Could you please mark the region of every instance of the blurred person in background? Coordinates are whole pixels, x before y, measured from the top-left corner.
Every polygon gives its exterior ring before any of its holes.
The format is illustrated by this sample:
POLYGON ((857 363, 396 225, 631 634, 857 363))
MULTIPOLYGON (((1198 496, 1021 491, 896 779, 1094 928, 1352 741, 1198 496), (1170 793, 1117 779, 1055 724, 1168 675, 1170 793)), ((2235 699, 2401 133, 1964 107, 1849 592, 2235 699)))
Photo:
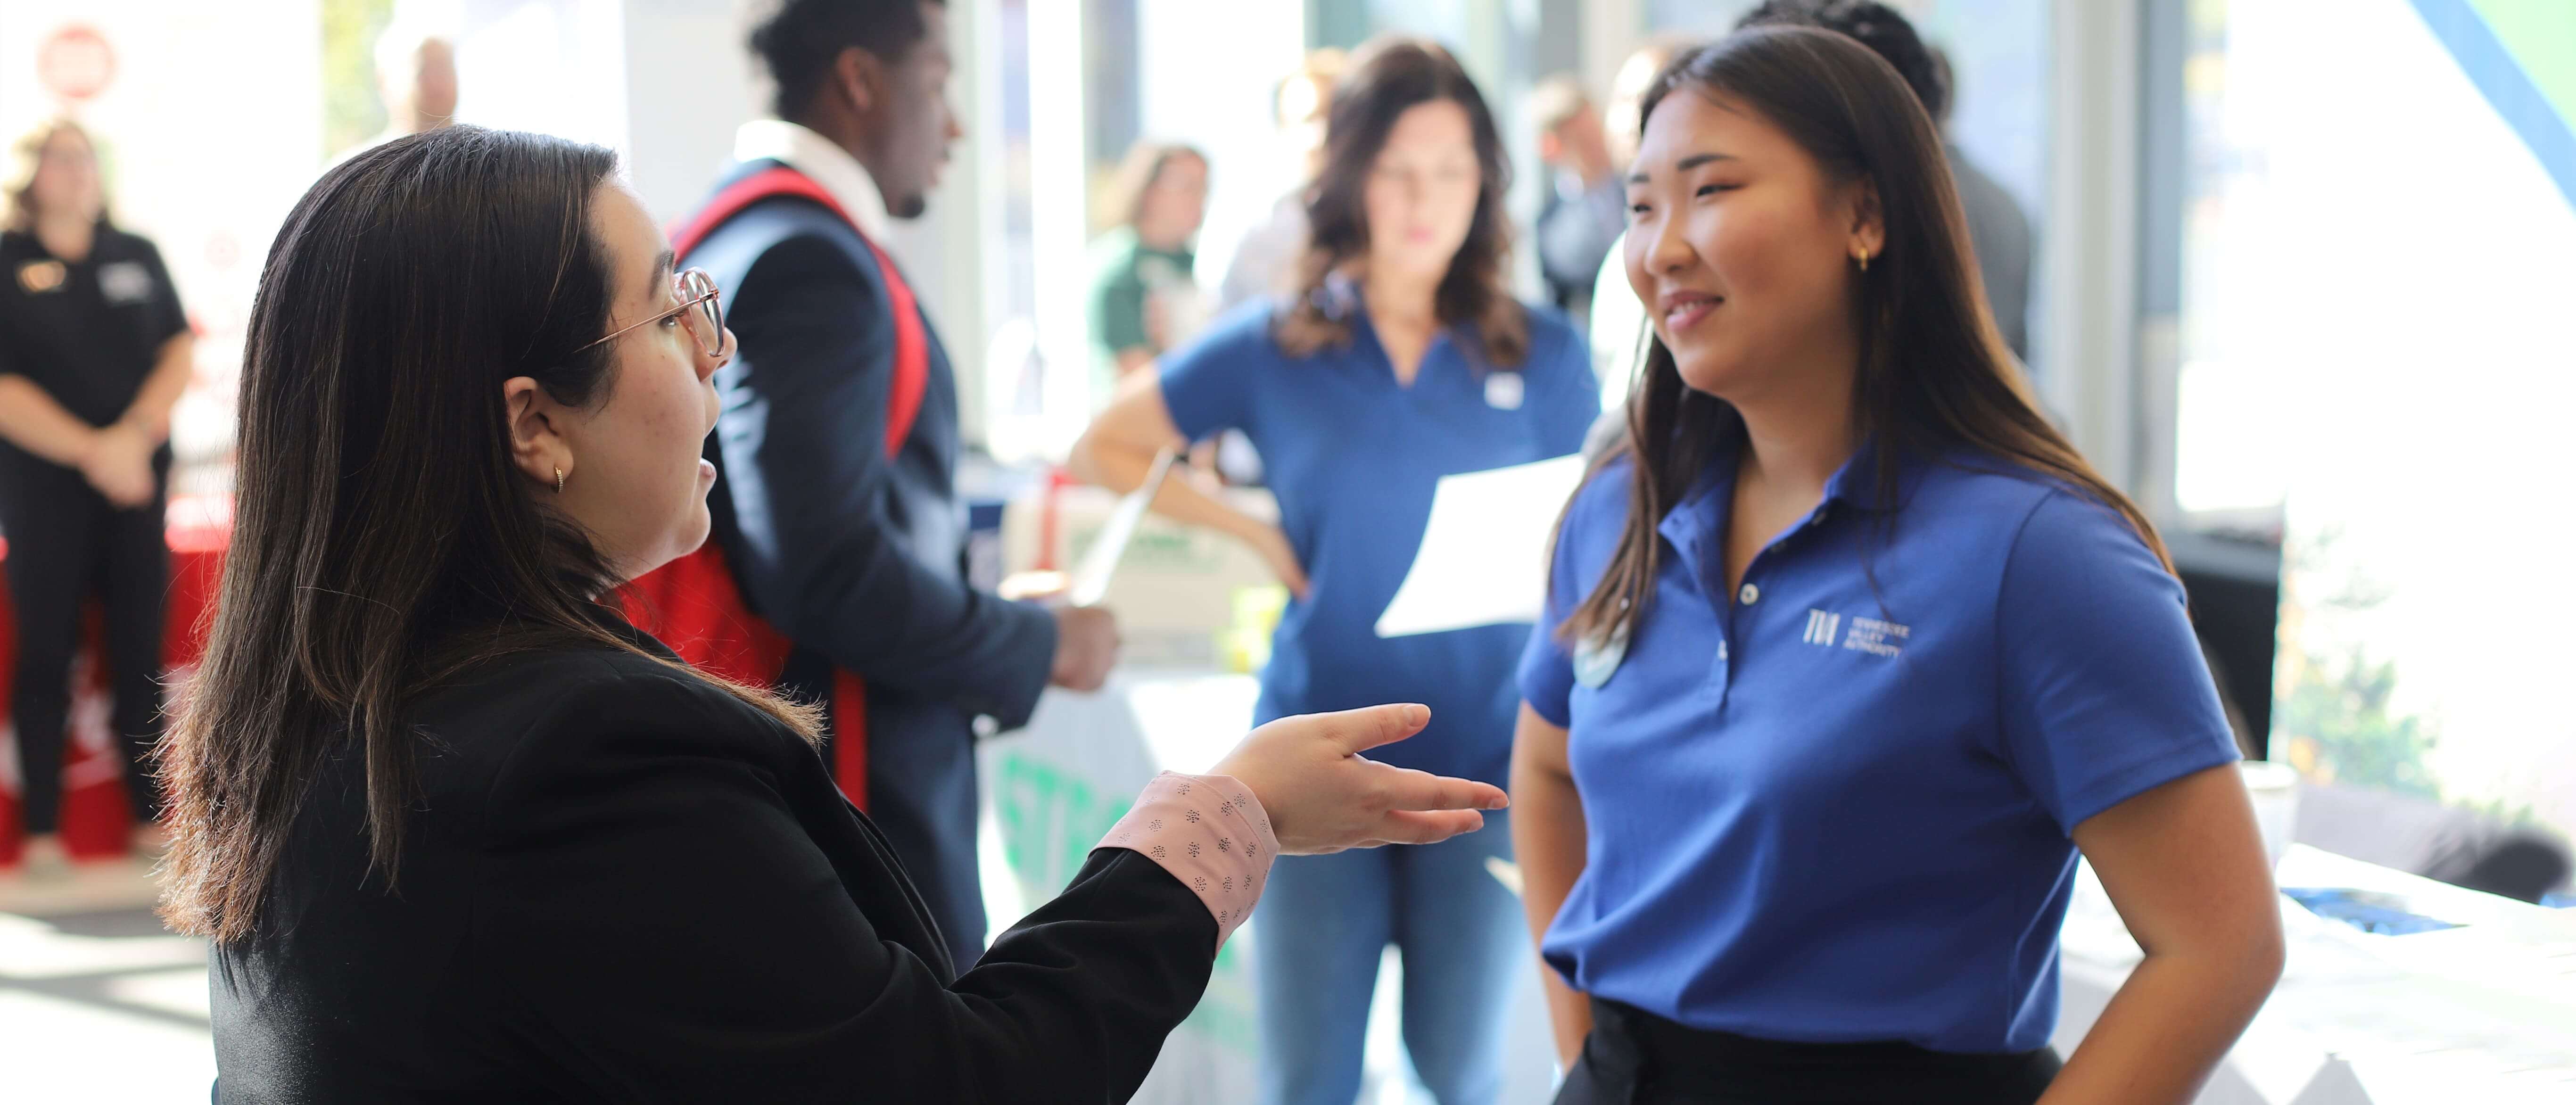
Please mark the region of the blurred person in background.
POLYGON ((2190 1101, 2267 997, 2283 963, 2280 910, 2231 733, 2192 631, 2184 593, 2152 525, 2044 419, 1983 303, 1935 126, 1893 66, 1849 37, 1803 26, 1756 26, 1676 60, 1647 98, 1622 262, 1655 327, 1627 434, 1564 509, 1541 628, 1529 639, 1512 777, 1513 829, 1566 1077, 1558 1105, 1900 1101, 1933 1105, 2190 1101), (2146 955, 2062 1069, 2048 1042, 2059 1020, 2059 933, 2080 859, 2088 862, 2146 955))
MULTIPOLYGON (((1608 441, 1625 430, 1617 412, 1629 390, 1647 328, 1644 313, 1635 309, 1620 260, 1620 242, 1614 238, 1599 266, 1588 301, 1587 342, 1595 372, 1601 382, 1604 414, 1587 436, 1585 455, 1597 456, 1608 441)), ((1670 60, 1698 44, 1678 37, 1663 37, 1650 42, 1628 55, 1614 75, 1609 100, 1604 109, 1605 131, 1616 177, 1621 181, 1623 234, 1625 221, 1624 180, 1637 149, 1641 100, 1670 60)))
POLYGON ((637 584, 647 606, 682 613, 720 607, 725 625, 753 627, 765 669, 752 674, 803 700, 828 703, 826 751, 845 791, 882 827, 961 964, 981 950, 986 926, 976 842, 978 734, 1023 727, 1047 685, 1096 691, 1114 663, 1120 642, 1109 611, 1008 601, 969 585, 957 474, 961 443, 958 389, 945 348, 900 266, 879 247, 894 220, 922 216, 960 128, 945 93, 952 69, 945 5, 934 0, 778 0, 758 13, 748 43, 774 84, 773 116, 738 128, 733 169, 673 239, 685 262, 708 270, 731 303, 741 351, 713 381, 725 410, 706 452, 723 476, 710 499, 714 535, 704 548, 637 584))
MULTIPOLYGON (((1944 141, 1947 163, 1953 174, 1989 309, 2017 360, 2026 356, 2028 285, 2033 250, 2028 222, 2011 196, 1967 160, 1956 144, 1944 141)), ((1946 71, 1900 12, 1874 0, 1768 0, 1739 19, 1737 29, 1768 25, 1811 26, 1844 34, 1870 48, 1893 66, 1938 125, 1947 119, 1951 98, 1946 71)), ((1628 286, 1620 251, 1615 248, 1602 266, 1591 321, 1596 363, 1612 403, 1587 439, 1586 455, 1599 456, 1624 432, 1626 421, 1615 400, 1625 397, 1638 369, 1649 328, 1646 316, 1633 294, 1611 294, 1628 286)), ((1614 109, 1611 134, 1635 141, 1636 118, 1614 109)))
POLYGON ((1307 243, 1308 228, 1305 216, 1308 186, 1321 171, 1325 150, 1325 132, 1335 88, 1347 60, 1341 49, 1323 48, 1309 52, 1298 70, 1279 82, 1274 95, 1275 122, 1284 143, 1297 155, 1299 178, 1274 204, 1269 218, 1245 234, 1228 264, 1220 286, 1218 312, 1225 312, 1248 300, 1276 295, 1285 288, 1307 243))
POLYGON ((1676 36, 1662 36, 1645 43, 1627 56, 1614 74, 1608 100, 1603 109, 1606 141, 1615 169, 1623 173, 1634 159, 1638 148, 1642 101, 1662 71, 1676 57, 1700 44, 1693 40, 1676 36))
MULTIPOLYGON (((1988 303, 2010 350, 2028 366, 2028 300, 2034 256, 2033 234, 2027 214, 2010 192, 1971 159, 1950 135, 1948 125, 1958 90, 1946 52, 1927 44, 1924 58, 1929 72, 1920 80, 1909 70, 1910 62, 1898 65, 1943 132, 1946 157, 1953 174, 1988 303)), ((1900 36, 1891 36, 1890 46, 1879 51, 1893 61, 1905 55, 1900 36)), ((1864 43, 1880 48, 1865 37, 1864 43)))
POLYGON ((1259 901, 1276 855, 1450 838, 1507 801, 1494 786, 1405 772, 1359 755, 1417 730, 1428 712, 1407 704, 1265 725, 1203 776, 1162 775, 1147 785, 1059 893, 974 959, 951 960, 948 939, 875 819, 851 807, 818 755, 814 708, 694 667, 620 616, 609 590, 705 540, 716 473, 700 452, 721 405, 710 383, 736 345, 707 274, 683 268, 606 149, 542 135, 456 127, 386 143, 330 171, 293 209, 263 269, 242 377, 238 511, 210 640, 167 751, 176 815, 162 918, 211 942, 209 1014, 222 1105, 322 1102, 1115 1102, 1128 1100, 1207 986, 1219 949, 1259 901))
POLYGON ((386 129, 363 144, 368 147, 399 137, 451 125, 458 106, 459 85, 454 44, 447 38, 398 21, 379 36, 374 54, 379 91, 387 114, 386 129))
POLYGON ((1530 117, 1539 130, 1538 157, 1552 171, 1548 197, 1536 221, 1534 239, 1542 274, 1555 304, 1579 323, 1588 313, 1593 286, 1603 261, 1625 226, 1624 186, 1608 143, 1603 117, 1573 75, 1561 74, 1543 81, 1530 96, 1530 117))
MULTIPOLYGON (((1385 762, 1474 779, 1502 779, 1515 704, 1510 675, 1528 627, 1500 625, 1385 639, 1373 627, 1413 564, 1441 477, 1571 454, 1599 403, 1579 336, 1553 309, 1517 303, 1508 292, 1508 165, 1485 100, 1450 53, 1415 39, 1384 39, 1359 50, 1333 102, 1324 163, 1306 208, 1313 233, 1291 294, 1235 310, 1102 411, 1070 458, 1076 474, 1119 492, 1141 486, 1157 451, 1239 427, 1267 459, 1280 520, 1261 522, 1179 480, 1166 482, 1153 505, 1173 518, 1233 535, 1265 558, 1292 594, 1261 681, 1260 719, 1396 697, 1432 705, 1431 727, 1385 762)), ((1487 862, 1509 856, 1501 832, 1439 845, 1286 860, 1274 871, 1257 958, 1264 1037, 1260 1098, 1267 1105, 1348 1105, 1361 1088, 1363 1036, 1383 952, 1392 943, 1403 961, 1403 1037, 1414 1068, 1443 1105, 1490 1103, 1499 1091, 1504 1018, 1521 972, 1512 968, 1525 928, 1487 862)))
POLYGON ((1106 401, 1122 378, 1141 369, 1199 327, 1203 311, 1194 278, 1194 242, 1207 213, 1209 166, 1204 154, 1186 145, 1146 142, 1133 147, 1122 166, 1116 193, 1120 222, 1093 243, 1090 306, 1095 353, 1106 369, 1096 381, 1095 395, 1106 401))
POLYGON ((57 834, 74 656, 87 601, 95 594, 103 608, 116 740, 140 850, 158 851, 162 802, 149 762, 161 729, 160 677, 169 573, 164 506, 172 455, 167 445, 170 415, 192 375, 194 340, 169 275, 153 242, 115 228, 108 215, 97 152, 86 131, 67 120, 42 125, 12 146, 0 243, 0 480, 0 522, 18 655, 11 689, 30 871, 59 874, 66 859, 57 834))

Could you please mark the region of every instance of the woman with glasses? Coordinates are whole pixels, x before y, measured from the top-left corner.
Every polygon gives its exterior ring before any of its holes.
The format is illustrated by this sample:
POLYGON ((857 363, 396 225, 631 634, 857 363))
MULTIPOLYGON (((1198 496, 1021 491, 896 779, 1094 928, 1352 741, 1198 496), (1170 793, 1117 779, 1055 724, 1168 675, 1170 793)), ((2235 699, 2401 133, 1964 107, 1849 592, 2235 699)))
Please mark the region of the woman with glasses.
POLYGON ((12 703, 23 784, 26 869, 40 877, 66 874, 67 857, 57 835, 74 657, 84 605, 93 594, 101 600, 114 705, 111 719, 141 851, 158 850, 160 797, 146 763, 161 726, 160 671, 169 575, 163 504, 170 465, 169 418, 193 371, 193 338, 163 260, 151 242, 116 228, 107 216, 96 149, 80 126, 58 120, 18 141, 0 205, 0 517, 17 650, 12 703))
POLYGON ((212 1017, 222 1102, 538 1100, 1004 1102, 1125 1100, 1201 993, 1220 945, 1262 895, 1275 854, 1447 839, 1505 801, 1494 787, 1377 765, 1358 753, 1420 730, 1428 711, 1407 705, 1284 720, 1255 732, 1210 774, 1156 779, 1062 894, 1001 937, 976 965, 957 965, 882 834, 841 796, 815 750, 811 708, 689 669, 601 597, 704 540, 713 470, 699 456, 718 409, 708 379, 733 351, 711 284, 698 272, 670 273, 671 252, 603 148, 461 126, 394 141, 331 170, 293 210, 264 269, 243 367, 237 520, 207 654, 165 754, 176 823, 164 918, 213 942, 212 1017))

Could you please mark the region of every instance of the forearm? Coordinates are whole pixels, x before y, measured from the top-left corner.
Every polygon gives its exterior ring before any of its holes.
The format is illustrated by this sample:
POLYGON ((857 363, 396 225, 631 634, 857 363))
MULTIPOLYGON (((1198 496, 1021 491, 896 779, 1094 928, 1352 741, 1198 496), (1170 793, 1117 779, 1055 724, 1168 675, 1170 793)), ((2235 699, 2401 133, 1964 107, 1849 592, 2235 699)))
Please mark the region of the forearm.
POLYGON ((146 432, 150 440, 157 444, 168 439, 171 412, 184 393, 194 371, 194 343, 192 335, 183 332, 168 339, 162 346, 155 368, 118 421, 146 432))
MULTIPOLYGON (((1578 795, 1570 776, 1516 761, 1512 774, 1513 816, 1511 820, 1513 843, 1523 882, 1522 900, 1534 941, 1541 941, 1585 867, 1587 830, 1578 795)), ((1569 986, 1555 971, 1542 963, 1541 975, 1549 1007, 1551 1024, 1560 1058, 1571 1067, 1591 1027, 1589 998, 1569 986)))
POLYGON ((58 465, 77 468, 85 462, 97 443, 99 430, 71 413, 33 381, 17 374, 0 374, 0 436, 24 451, 58 465))
MULTIPOLYGON (((1206 528, 1246 540, 1268 524, 1226 503, 1183 475, 1165 480, 1150 507, 1156 513, 1184 524, 1206 528)), ((1114 442, 1087 438, 1075 449, 1069 466, 1076 477, 1123 495, 1141 487, 1151 472, 1156 454, 1114 442)), ((1170 445, 1177 450, 1185 444, 1176 438, 1170 445)))
POLYGON ((2279 945, 2253 941, 2254 946, 2235 954, 2151 954, 2137 967, 2089 1032, 2043 1099, 2041 1105, 2180 1105, 2193 1100, 2263 1003, 2280 971, 2279 945))

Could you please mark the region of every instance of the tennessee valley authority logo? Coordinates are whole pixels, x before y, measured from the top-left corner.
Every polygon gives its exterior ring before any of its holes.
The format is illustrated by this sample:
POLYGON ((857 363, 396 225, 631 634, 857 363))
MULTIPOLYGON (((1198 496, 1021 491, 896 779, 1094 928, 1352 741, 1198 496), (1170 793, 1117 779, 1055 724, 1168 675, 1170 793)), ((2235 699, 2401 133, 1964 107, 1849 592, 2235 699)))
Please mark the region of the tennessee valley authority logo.
POLYGON ((1878 619, 1859 617, 1847 618, 1842 614, 1811 608, 1803 638, 1806 643, 1828 648, 1836 647, 1839 636, 1839 648, 1887 658, 1897 657, 1911 634, 1911 627, 1878 619))

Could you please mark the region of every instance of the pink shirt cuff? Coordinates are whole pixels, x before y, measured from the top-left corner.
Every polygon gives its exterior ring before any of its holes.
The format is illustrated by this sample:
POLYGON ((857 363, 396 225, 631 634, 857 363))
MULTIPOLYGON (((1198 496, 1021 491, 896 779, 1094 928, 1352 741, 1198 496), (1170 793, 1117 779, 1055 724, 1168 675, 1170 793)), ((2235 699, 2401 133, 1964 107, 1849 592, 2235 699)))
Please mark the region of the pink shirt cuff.
POLYGON ((1191 776, 1165 772, 1151 781, 1125 816, 1105 836, 1100 846, 1127 848, 1155 861, 1199 896, 1219 926, 1219 947, 1249 917, 1265 886, 1278 846, 1264 810, 1247 786, 1228 776, 1191 776))

